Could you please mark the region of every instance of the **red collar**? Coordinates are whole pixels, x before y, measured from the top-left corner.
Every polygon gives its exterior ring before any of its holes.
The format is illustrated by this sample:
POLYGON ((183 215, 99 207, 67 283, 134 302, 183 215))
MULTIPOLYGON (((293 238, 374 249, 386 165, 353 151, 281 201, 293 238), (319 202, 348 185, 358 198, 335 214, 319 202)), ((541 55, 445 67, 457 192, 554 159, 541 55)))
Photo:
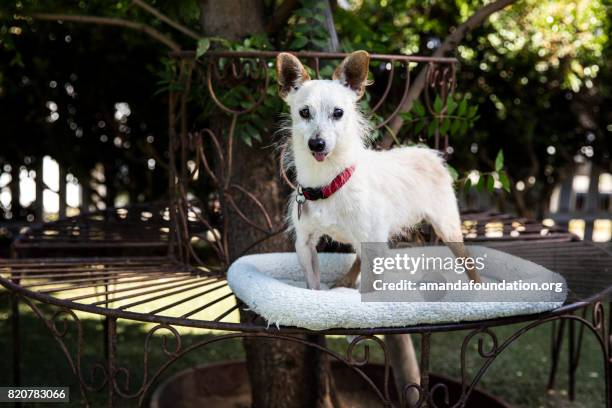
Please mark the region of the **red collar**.
POLYGON ((298 186, 298 202, 302 199, 314 201, 316 200, 328 198, 341 188, 351 177, 355 169, 355 165, 352 165, 336 176, 328 185, 320 187, 304 187, 298 186))

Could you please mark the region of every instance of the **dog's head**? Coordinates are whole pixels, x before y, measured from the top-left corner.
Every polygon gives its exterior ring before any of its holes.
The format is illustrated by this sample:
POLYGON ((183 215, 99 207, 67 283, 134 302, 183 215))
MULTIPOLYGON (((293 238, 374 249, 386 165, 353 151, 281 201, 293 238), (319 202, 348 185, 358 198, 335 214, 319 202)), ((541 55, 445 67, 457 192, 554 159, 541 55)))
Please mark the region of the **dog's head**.
POLYGON ((310 153, 317 161, 322 162, 337 149, 352 143, 361 143, 364 124, 356 102, 363 96, 367 82, 370 55, 364 51, 356 51, 346 57, 333 73, 332 80, 311 80, 307 71, 294 55, 287 53, 282 53, 277 56, 276 65, 279 90, 280 96, 289 104, 292 121, 292 137, 296 138, 293 142, 310 153))

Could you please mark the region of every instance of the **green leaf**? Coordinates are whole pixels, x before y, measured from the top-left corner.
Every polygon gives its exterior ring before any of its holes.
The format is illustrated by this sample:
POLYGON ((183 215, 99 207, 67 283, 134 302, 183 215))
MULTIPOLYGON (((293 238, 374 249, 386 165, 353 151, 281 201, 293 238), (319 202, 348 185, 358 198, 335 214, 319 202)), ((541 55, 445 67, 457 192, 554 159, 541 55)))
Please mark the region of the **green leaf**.
POLYGON ((467 101, 466 99, 462 99, 459 105, 459 109, 457 115, 460 116, 464 116, 466 112, 467 106, 467 101))
POLYGON ((294 12, 295 15, 298 16, 305 18, 312 18, 314 14, 315 13, 311 10, 306 8, 301 8, 294 12))
POLYGON ((428 138, 430 138, 434 135, 437 128, 438 123, 436 120, 432 120, 429 125, 427 130, 428 138))
POLYGON ((434 103, 434 112, 437 113, 441 113, 442 109, 442 101, 439 95, 436 95, 436 97, 434 103))
POLYGON ((196 52, 196 58, 199 58, 207 52, 210 47, 210 40, 207 38, 203 38, 198 40, 196 52))
POLYGON ((419 101, 415 101, 413 105, 413 109, 418 116, 425 116, 425 109, 424 107, 419 101))
POLYGON ((447 115, 451 115, 454 111, 458 105, 456 101, 451 97, 449 97, 447 101, 447 108, 446 113, 447 115))
POLYGON ((412 114, 409 112, 403 112, 405 113, 400 113, 400 116, 403 120, 408 121, 412 121, 412 114))
POLYGON ((250 137, 255 133, 257 133, 257 129, 250 123, 248 123, 248 122, 244 124, 244 127, 250 137))
POLYGON ((314 45, 320 48, 326 48, 329 44, 327 39, 313 39, 312 41, 314 45))
POLYGON ((499 176, 499 180, 502 185, 503 189, 507 192, 510 192, 510 183, 507 175, 505 171, 504 172, 503 170, 498 173, 499 176))
POLYGON ((443 121, 442 125, 440 130, 441 134, 445 135, 448 131, 450 126, 450 120, 449 118, 445 118, 443 121))
POLYGON ((12 66, 25 67, 22 56, 20 53, 16 53, 12 59, 11 60, 10 65, 12 66))
POLYGON ((415 133, 418 134, 421 132, 426 124, 427 123, 423 120, 421 120, 417 122, 415 126, 415 133))
POLYGON ((472 185, 471 180, 469 177, 465 180, 464 186, 464 190, 466 193, 469 192, 470 189, 472 185))
POLYGON ((477 182, 477 187, 478 191, 484 191, 485 183, 486 179, 486 175, 480 173, 478 183, 477 182))
POLYGON ((489 192, 493 192, 494 190, 494 183, 495 181, 493 176, 492 175, 488 175, 490 176, 487 176, 487 189, 489 192))
POLYGON ((471 119, 475 119, 477 111, 478 111, 478 106, 476 105, 472 106, 471 106, 468 111, 467 117, 471 119))
POLYGON ((452 136, 456 135, 461 126, 462 120, 458 119, 455 119, 452 123, 450 130, 452 136))
POLYGON ((455 168, 447 164, 447 168, 453 180, 455 181, 459 178, 459 174, 455 168))
POLYGON ((250 119, 253 124, 253 125, 258 126, 261 128, 264 128, 266 124, 265 123, 263 119, 257 114, 255 113, 256 114, 252 114, 250 119))
POLYGON ((496 157, 495 162, 495 171, 499 172, 500 171, 501 171, 504 165, 504 159, 503 150, 500 149, 496 157))
POLYGON ((308 38, 306 37, 296 37, 292 42, 289 47, 295 49, 303 48, 308 42, 308 38))
POLYGON ((308 25, 302 24, 298 24, 300 25, 295 26, 294 31, 297 33, 301 33, 306 34, 310 31, 310 27, 308 25))

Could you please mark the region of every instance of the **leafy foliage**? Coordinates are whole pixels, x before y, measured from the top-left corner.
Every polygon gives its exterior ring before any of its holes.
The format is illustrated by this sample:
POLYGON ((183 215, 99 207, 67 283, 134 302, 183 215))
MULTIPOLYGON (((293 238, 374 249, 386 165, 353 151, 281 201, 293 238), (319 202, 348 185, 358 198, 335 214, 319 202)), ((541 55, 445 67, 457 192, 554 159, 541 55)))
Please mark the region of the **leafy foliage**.
MULTIPOLYGON (((612 146, 612 113, 605 106, 610 105, 612 56, 609 37, 611 16, 609 1, 528 0, 519 2, 491 16, 489 20, 470 33, 458 47, 456 54, 461 63, 458 79, 457 96, 478 107, 479 119, 466 134, 457 133, 450 141, 454 150, 448 161, 461 173, 465 174, 475 169, 494 168, 493 158, 501 148, 506 156, 506 173, 498 179, 504 185, 522 182, 524 190, 511 190, 518 211, 525 215, 542 216, 553 188, 577 165, 589 160, 609 172, 612 146)), ((350 38, 350 49, 362 48, 383 52, 427 55, 435 50, 449 33, 484 4, 480 1, 428 2, 393 0, 355 0, 349 1, 350 9, 336 11, 336 21, 340 37, 345 41, 350 38)), ((413 138, 418 121, 405 126, 397 137, 400 141, 413 138)))
POLYGON ((318 0, 304 0, 301 7, 294 12, 293 33, 293 37, 287 48, 292 50, 311 49, 318 49, 323 50, 329 47, 329 34, 325 28, 324 24, 325 18, 324 11, 326 6, 324 1, 318 0))
POLYGON ((436 135, 443 137, 447 135, 453 136, 464 136, 474 125, 475 121, 479 118, 477 114, 478 106, 476 105, 469 106, 468 100, 465 97, 459 100, 454 97, 447 98, 446 103, 437 95, 431 108, 431 112, 419 100, 415 101, 410 112, 401 114, 413 138, 419 138, 424 129, 427 138, 431 138, 436 135))
MULTIPOLYGON (((435 136, 442 138, 449 137, 451 141, 457 136, 465 136, 479 118, 477 114, 478 106, 469 104, 468 100, 464 97, 460 99, 449 97, 444 103, 439 95, 437 95, 430 110, 419 101, 415 101, 410 112, 400 114, 411 130, 412 140, 421 140, 430 139, 435 136)), ((503 169, 504 165, 503 151, 501 149, 496 156, 494 172, 479 172, 477 184, 472 184, 471 171, 465 171, 462 176, 452 165, 446 165, 455 183, 462 184, 466 192, 472 187, 482 191, 486 190, 491 193, 495 191, 496 181, 499 181, 499 186, 510 193, 510 186, 507 175, 503 169)))

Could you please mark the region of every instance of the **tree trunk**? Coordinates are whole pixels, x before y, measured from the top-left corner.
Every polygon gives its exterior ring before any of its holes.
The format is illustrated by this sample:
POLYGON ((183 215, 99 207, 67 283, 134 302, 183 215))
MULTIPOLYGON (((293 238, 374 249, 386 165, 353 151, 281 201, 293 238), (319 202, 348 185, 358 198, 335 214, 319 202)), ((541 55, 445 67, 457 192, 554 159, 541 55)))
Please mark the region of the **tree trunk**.
POLYGON ((260 33, 264 32, 264 2, 261 0, 200 0, 200 11, 201 9, 200 21, 204 34, 208 36, 218 36, 232 40, 236 40, 256 33, 260 33))
MULTIPOLYGON (((252 392, 252 406, 256 408, 305 407, 329 406, 329 388, 325 371, 325 362, 314 349, 292 342, 270 339, 245 338, 244 343, 252 392)), ((273 224, 277 228, 284 223, 287 199, 289 191, 279 177, 279 161, 270 139, 249 148, 238 135, 234 135, 232 181, 254 194, 268 211, 273 224)), ((200 0, 202 30, 205 36, 217 36, 234 40, 265 31, 265 23, 263 18, 264 0, 200 0)), ((235 211, 224 205, 228 226, 228 242, 230 257, 232 261, 254 242, 263 237, 262 233, 248 226, 235 211)), ((293 246, 286 235, 280 234, 252 248, 249 252, 293 251, 293 246)), ((245 196, 232 190, 237 207, 259 225, 266 225, 257 205, 245 196)), ((230 118, 219 115, 212 130, 218 135, 227 136, 230 118)), ((254 317, 251 312, 241 311, 241 321, 248 321, 254 317)))

